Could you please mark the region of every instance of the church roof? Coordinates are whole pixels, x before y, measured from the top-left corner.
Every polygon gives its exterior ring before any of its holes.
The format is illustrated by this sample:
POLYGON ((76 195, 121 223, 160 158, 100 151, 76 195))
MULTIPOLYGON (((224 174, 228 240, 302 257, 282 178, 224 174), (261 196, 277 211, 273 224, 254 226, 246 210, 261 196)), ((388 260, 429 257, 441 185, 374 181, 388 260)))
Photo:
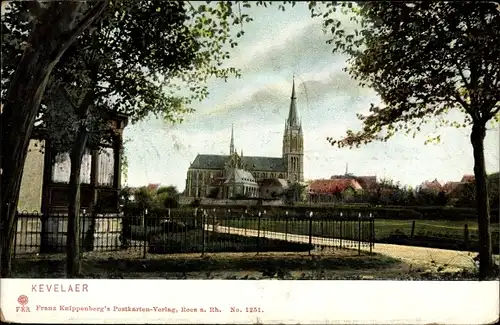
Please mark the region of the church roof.
POLYGON ((234 169, 231 173, 230 175, 225 182, 225 183, 229 183, 233 181, 237 183, 246 183, 257 184, 253 176, 250 172, 240 169, 234 169))
MULTIPOLYGON (((247 156, 243 156, 242 159, 248 170, 253 171, 285 172, 286 171, 283 159, 279 157, 269 157, 247 156)), ((229 155, 198 154, 193 162, 189 168, 204 169, 224 169, 226 163, 229 159, 229 155)))

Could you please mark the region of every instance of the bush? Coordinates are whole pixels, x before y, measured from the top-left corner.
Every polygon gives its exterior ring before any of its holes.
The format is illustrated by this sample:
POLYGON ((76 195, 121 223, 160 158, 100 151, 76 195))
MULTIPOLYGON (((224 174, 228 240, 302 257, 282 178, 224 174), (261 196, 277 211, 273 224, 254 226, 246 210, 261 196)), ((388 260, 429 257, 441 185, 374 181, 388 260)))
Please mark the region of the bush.
POLYGON ((157 235, 152 238, 149 245, 149 252, 158 254, 187 253, 202 253, 204 246, 206 252, 270 252, 277 251, 281 252, 304 251, 308 251, 315 246, 303 243, 294 243, 282 240, 265 238, 251 238, 239 235, 222 233, 207 232, 203 235, 201 231, 191 231, 182 236, 177 237, 166 234, 157 235), (205 241, 205 246, 202 242, 205 241))

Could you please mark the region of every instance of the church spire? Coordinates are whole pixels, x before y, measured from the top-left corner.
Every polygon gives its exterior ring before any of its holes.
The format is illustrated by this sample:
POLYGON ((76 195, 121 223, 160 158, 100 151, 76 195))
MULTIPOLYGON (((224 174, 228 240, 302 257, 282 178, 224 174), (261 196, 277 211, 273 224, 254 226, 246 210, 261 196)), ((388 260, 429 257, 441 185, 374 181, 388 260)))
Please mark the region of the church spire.
POLYGON ((290 106, 288 120, 287 119, 289 127, 290 126, 298 126, 298 117, 296 103, 295 84, 294 79, 294 75, 293 77, 292 90, 291 101, 290 106))
POLYGON ((230 149, 230 155, 231 155, 235 152, 234 143, 234 124, 232 124, 231 132, 230 149))

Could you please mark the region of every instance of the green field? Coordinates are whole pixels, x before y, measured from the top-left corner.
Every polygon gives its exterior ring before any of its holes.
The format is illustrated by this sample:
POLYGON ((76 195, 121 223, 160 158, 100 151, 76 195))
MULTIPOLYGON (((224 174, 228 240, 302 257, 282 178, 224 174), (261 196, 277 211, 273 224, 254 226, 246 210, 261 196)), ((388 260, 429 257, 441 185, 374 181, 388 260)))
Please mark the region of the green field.
MULTIPOLYGON (((478 244, 478 233, 477 222, 468 220, 468 242, 465 244, 464 228, 465 222, 440 220, 415 220, 415 228, 412 238, 412 220, 375 219, 374 224, 375 241, 379 242, 455 249, 467 249, 475 250, 478 244)), ((360 229, 357 221, 346 221, 342 222, 330 220, 311 221, 311 234, 315 236, 341 238, 356 240, 360 238, 368 241, 371 235, 368 223, 362 222, 360 229)), ((260 229, 264 231, 283 232, 293 234, 308 235, 310 226, 307 220, 292 220, 286 221, 267 218, 260 221, 260 229)), ((228 226, 251 229, 259 229, 258 220, 241 220, 224 220, 220 222, 222 226, 228 226)), ((492 227, 492 235, 497 251, 499 244, 499 236, 500 226, 496 222, 492 227)))

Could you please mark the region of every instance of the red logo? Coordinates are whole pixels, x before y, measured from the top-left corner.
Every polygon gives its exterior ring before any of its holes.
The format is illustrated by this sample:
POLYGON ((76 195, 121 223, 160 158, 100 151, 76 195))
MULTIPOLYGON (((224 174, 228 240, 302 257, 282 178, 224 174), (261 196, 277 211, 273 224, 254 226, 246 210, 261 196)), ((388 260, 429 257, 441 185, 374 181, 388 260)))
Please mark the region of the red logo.
POLYGON ((20 305, 24 305, 23 306, 27 304, 29 300, 27 296, 25 295, 20 295, 17 300, 20 305))
POLYGON ((29 307, 25 306, 28 304, 29 300, 27 296, 25 295, 20 295, 17 300, 17 302, 22 306, 20 307, 16 307, 16 312, 30 312, 30 311, 29 307))

